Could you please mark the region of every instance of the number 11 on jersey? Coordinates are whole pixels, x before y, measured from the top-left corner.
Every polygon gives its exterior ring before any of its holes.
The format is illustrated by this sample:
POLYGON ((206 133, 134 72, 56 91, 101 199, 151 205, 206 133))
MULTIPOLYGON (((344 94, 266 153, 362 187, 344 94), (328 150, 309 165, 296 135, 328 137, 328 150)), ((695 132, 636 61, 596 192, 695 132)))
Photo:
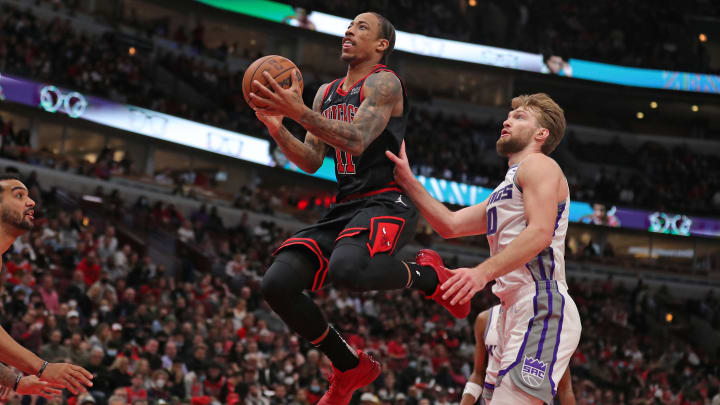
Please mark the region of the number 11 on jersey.
POLYGON ((347 153, 347 152, 336 149, 336 153, 337 171, 338 174, 355 174, 356 172, 355 166, 352 155, 347 153))

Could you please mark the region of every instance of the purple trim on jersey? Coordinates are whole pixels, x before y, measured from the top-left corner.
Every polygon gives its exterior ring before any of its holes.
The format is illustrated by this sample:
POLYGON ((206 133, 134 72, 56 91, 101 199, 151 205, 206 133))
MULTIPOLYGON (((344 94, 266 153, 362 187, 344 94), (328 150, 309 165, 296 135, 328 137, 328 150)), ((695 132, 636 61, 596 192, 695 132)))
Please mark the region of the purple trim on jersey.
POLYGON ((534 282, 537 282, 537 279, 535 278, 533 273, 529 265, 530 264, 526 264, 525 266, 528 270, 531 275, 531 278, 532 276, 534 282))
POLYGON ((538 261, 539 268, 540 272, 541 280, 546 280, 548 279, 546 273, 545 274, 545 269, 543 263, 542 255, 544 252, 544 250, 540 252, 537 257, 538 261))
POLYGON ((552 247, 548 247, 551 260, 550 277, 550 279, 553 279, 554 277, 555 263, 554 256, 554 252, 552 247))
POLYGON ((534 313, 533 317, 529 320, 527 329, 523 339, 523 341, 518 353, 516 360, 507 368, 499 371, 498 376, 503 376, 510 370, 514 367, 519 364, 523 356, 525 347, 535 319, 537 315, 537 297, 539 294, 539 290, 537 282, 536 285, 536 293, 533 299, 533 303, 534 313))
POLYGON ((494 390, 496 385, 485 382, 484 385, 485 388, 488 389, 494 390))
POLYGON ((545 281, 546 286, 546 290, 548 295, 548 313, 544 320, 543 327, 537 350, 536 359, 540 359, 542 354, 544 343, 549 325, 549 321, 552 315, 552 304, 553 298, 552 293, 550 287, 550 280, 545 281))
POLYGON ((565 202, 558 204, 558 212, 554 229, 553 236, 555 236, 555 233, 559 225, 559 222, 565 209, 566 205, 566 203, 565 202))
POLYGON ((487 340, 487 336, 490 328, 493 317, 494 307, 491 307, 489 314, 488 319, 485 330, 484 335, 484 340, 487 340))
MULTIPOLYGON (((564 315, 564 309, 565 301, 564 294, 560 293, 562 299, 561 304, 560 317, 556 339, 555 347, 554 349, 549 371, 550 375, 550 380, 553 397, 557 393, 554 382, 552 378, 553 370, 557 357, 558 347, 559 347, 562 328, 564 315)), ((555 283, 557 289, 557 280, 555 283)))

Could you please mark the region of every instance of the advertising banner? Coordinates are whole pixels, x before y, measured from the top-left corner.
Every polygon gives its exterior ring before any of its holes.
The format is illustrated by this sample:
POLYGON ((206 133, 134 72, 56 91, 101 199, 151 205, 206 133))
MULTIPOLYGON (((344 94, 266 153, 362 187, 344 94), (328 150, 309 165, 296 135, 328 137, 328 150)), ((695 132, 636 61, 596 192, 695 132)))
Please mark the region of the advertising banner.
POLYGON ((39 83, 2 74, 0 78, 0 99, 40 108, 52 113, 64 114, 73 118, 87 120, 114 128, 216 153, 265 165, 271 165, 272 161, 269 151, 269 141, 210 126, 139 107, 117 103, 97 97, 84 95, 80 92, 59 88, 53 85, 39 83))

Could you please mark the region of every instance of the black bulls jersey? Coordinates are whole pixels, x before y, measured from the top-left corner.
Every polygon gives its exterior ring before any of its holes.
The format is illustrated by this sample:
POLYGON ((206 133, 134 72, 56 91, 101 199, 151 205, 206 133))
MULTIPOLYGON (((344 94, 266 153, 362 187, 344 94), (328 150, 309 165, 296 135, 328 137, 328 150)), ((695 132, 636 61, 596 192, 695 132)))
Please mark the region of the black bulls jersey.
MULTIPOLYGON (((385 155, 386 149, 398 155, 400 147, 405 135, 409 111, 409 107, 403 84, 403 115, 398 117, 391 117, 385 129, 366 149, 361 155, 351 155, 346 152, 336 149, 334 156, 336 177, 338 182, 338 193, 336 199, 339 202, 369 194, 379 193, 386 189, 398 190, 395 182, 393 173, 394 165, 385 155)), ((351 122, 364 99, 363 94, 364 81, 372 74, 385 71, 396 74, 384 65, 376 65, 369 74, 357 82, 346 92, 341 89, 345 79, 336 79, 325 90, 321 109, 323 117, 351 122)))

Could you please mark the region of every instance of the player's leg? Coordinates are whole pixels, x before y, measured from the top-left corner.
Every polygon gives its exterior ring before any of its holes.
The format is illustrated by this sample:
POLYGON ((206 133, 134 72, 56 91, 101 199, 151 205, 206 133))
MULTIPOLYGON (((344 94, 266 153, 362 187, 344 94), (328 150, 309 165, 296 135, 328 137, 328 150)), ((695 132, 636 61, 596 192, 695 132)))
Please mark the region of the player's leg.
POLYGON ((556 392, 557 385, 579 341, 581 327, 576 307, 563 285, 559 287, 558 282, 551 280, 540 281, 533 287, 534 291, 516 302, 503 309, 506 316, 501 338, 503 349, 501 368, 498 374, 498 384, 493 395, 493 405, 499 392, 506 392, 505 384, 547 403, 551 403, 556 392))
POLYGON ((280 251, 264 276, 261 285, 261 293, 270 306, 283 320, 291 329, 310 342, 324 334, 328 324, 318 305, 308 296, 303 292, 312 288, 318 265, 316 260, 309 251, 299 246, 291 246, 280 251))
POLYGON ((349 238, 343 238, 336 246, 330 258, 328 277, 335 286, 353 291, 393 290, 403 288, 408 285, 408 270, 406 264, 400 260, 386 254, 381 254, 371 257, 366 245, 367 239, 366 235, 349 238))
POLYGON ((313 250, 301 244, 297 246, 289 246, 282 249, 278 254, 263 278, 261 286, 261 291, 264 297, 271 307, 291 329, 309 341, 329 358, 335 367, 342 371, 348 370, 357 366, 358 360, 356 353, 351 350, 335 329, 330 326, 320 308, 304 291, 320 288, 323 270, 326 266, 322 257, 314 257, 313 250))
POLYGON ((399 198, 400 194, 393 193, 376 197, 358 212, 337 237, 329 265, 329 276, 335 285, 355 291, 389 290, 407 287, 419 289, 428 295, 435 291, 439 280, 431 267, 404 262, 392 256, 414 237, 419 215, 409 199, 399 198))
POLYGON ((416 258, 416 262, 403 262, 393 255, 413 238, 419 215, 409 199, 402 200, 399 193, 376 197, 372 202, 358 212, 339 235, 330 259, 328 277, 335 285, 355 291, 389 290, 404 288, 420 289, 428 298, 434 299, 449 310, 455 317, 464 318, 469 314, 470 304, 458 305, 451 305, 440 298, 440 284, 450 276, 451 272, 444 267, 438 253, 426 250, 421 251, 416 258))

